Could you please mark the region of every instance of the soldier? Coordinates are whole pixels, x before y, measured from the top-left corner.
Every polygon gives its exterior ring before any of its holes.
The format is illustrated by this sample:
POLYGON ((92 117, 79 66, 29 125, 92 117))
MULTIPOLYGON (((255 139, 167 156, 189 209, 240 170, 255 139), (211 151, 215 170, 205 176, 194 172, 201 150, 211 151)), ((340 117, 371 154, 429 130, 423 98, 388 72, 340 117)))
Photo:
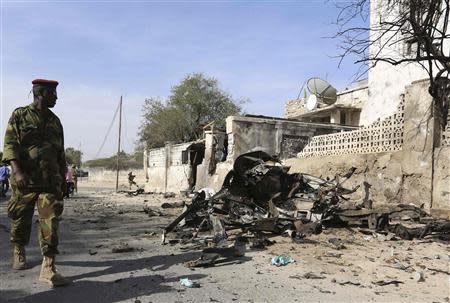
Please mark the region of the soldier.
POLYGON ((37 79, 32 81, 34 100, 32 104, 14 110, 9 120, 5 133, 3 160, 11 165, 12 169, 11 183, 12 195, 7 208, 11 223, 11 232, 10 239, 13 245, 13 257, 12 268, 18 270, 26 269, 25 247, 29 242, 35 205, 37 204, 39 219, 39 239, 43 260, 39 278, 39 281, 46 282, 53 286, 67 285, 69 281, 57 272, 55 266, 55 256, 58 252, 58 227, 63 208, 63 195, 65 187, 66 160, 65 158, 63 129, 59 119, 50 109, 55 106, 57 98, 56 88, 58 81, 37 79))
POLYGON ((129 187, 131 191, 132 185, 134 185, 139 188, 139 186, 137 184, 134 180, 134 178, 137 176, 133 175, 132 171, 131 170, 128 174, 128 177, 129 187))

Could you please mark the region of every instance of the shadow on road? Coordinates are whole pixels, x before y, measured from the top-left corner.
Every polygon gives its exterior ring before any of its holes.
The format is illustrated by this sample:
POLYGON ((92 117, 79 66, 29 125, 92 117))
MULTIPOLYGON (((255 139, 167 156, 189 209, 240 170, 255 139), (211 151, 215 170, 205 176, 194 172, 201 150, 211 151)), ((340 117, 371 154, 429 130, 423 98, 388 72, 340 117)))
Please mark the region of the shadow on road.
POLYGON ((160 255, 137 259, 112 260, 104 261, 62 261, 58 262, 58 265, 73 266, 83 267, 87 269, 102 267, 108 267, 104 269, 68 277, 74 281, 81 279, 121 273, 141 270, 146 268, 154 271, 158 270, 158 271, 167 269, 173 265, 179 264, 199 256, 199 253, 186 253, 178 255, 160 255))
MULTIPOLYGON (((6 301, 8 302, 31 302, 36 303, 43 302, 47 303, 52 302, 78 303, 89 302, 103 303, 120 301, 158 293, 177 291, 171 285, 163 285, 163 283, 177 283, 181 277, 177 276, 175 277, 165 278, 159 275, 150 275, 148 276, 132 277, 114 281, 107 282, 97 281, 80 281, 66 287, 57 288, 23 297, 6 301)), ((183 276, 197 281, 207 276, 200 274, 192 274, 183 276)), ((8 293, 2 293, 1 297, 6 298, 19 294, 13 290, 9 290, 8 293)))

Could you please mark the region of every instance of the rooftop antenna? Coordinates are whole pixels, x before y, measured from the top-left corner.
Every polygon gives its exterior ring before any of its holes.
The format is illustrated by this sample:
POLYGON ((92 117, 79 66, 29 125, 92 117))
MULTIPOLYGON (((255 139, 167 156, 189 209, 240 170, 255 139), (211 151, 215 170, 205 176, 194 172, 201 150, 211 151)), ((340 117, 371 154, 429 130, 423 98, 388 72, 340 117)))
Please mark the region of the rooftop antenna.
POLYGON ((300 95, 301 95, 303 90, 306 83, 305 81, 302 85, 298 95, 296 99, 296 100, 300 99, 300 95))
POLYGON ((306 102, 306 108, 311 111, 320 105, 331 105, 335 103, 337 99, 337 90, 330 84, 326 81, 322 79, 315 77, 317 78, 310 78, 306 83, 307 88, 311 95, 308 98, 306 102))

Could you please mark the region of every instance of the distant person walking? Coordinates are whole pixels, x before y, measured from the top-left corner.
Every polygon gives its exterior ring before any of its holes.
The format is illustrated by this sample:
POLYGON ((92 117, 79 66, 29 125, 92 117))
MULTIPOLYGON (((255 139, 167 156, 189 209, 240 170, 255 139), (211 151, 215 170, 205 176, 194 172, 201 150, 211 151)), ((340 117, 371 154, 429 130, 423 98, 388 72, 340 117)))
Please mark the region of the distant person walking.
POLYGON ((72 169, 68 169, 66 173, 66 184, 67 184, 66 188, 65 197, 69 198, 70 196, 71 193, 72 195, 74 188, 73 171, 72 169))
POLYGON ((7 192, 9 189, 9 181, 10 173, 9 169, 5 163, 0 163, 0 195, 1 197, 5 197, 7 192))
POLYGON ((131 191, 132 185, 134 185, 139 188, 139 187, 135 181, 134 180, 136 176, 134 175, 133 174, 131 170, 128 174, 128 177, 129 187, 131 191))

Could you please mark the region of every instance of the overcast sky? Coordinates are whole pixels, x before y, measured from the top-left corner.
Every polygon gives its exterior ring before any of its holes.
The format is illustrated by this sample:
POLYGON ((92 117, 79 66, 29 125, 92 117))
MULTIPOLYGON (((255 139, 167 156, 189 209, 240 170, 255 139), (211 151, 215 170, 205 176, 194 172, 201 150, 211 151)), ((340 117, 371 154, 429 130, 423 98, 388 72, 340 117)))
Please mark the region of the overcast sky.
MULTIPOLYGON (((222 88, 237 98, 247 98, 251 101, 244 106, 247 113, 275 116, 282 116, 285 102, 296 97, 304 81, 313 76, 325 78, 340 90, 350 85, 357 68, 349 59, 338 69, 338 61, 332 57, 338 54, 337 41, 326 38, 334 34, 337 28, 332 24, 339 12, 333 4, 324 0, 306 0, 302 1, 50 1, 2 1, 1 20, 1 136, 0 143, 3 147, 4 129, 10 114, 14 108, 31 103, 31 80, 35 78, 55 79, 60 82, 58 89, 59 100, 54 110, 63 123, 67 147, 83 148, 84 160, 95 158, 122 94, 124 99, 124 134, 123 147, 126 152, 133 151, 141 116, 141 107, 146 97, 157 96, 165 99, 170 93, 170 89, 187 74, 200 72, 218 79, 222 88)), ((111 156, 117 149, 117 126, 115 126, 99 156, 111 156)))

